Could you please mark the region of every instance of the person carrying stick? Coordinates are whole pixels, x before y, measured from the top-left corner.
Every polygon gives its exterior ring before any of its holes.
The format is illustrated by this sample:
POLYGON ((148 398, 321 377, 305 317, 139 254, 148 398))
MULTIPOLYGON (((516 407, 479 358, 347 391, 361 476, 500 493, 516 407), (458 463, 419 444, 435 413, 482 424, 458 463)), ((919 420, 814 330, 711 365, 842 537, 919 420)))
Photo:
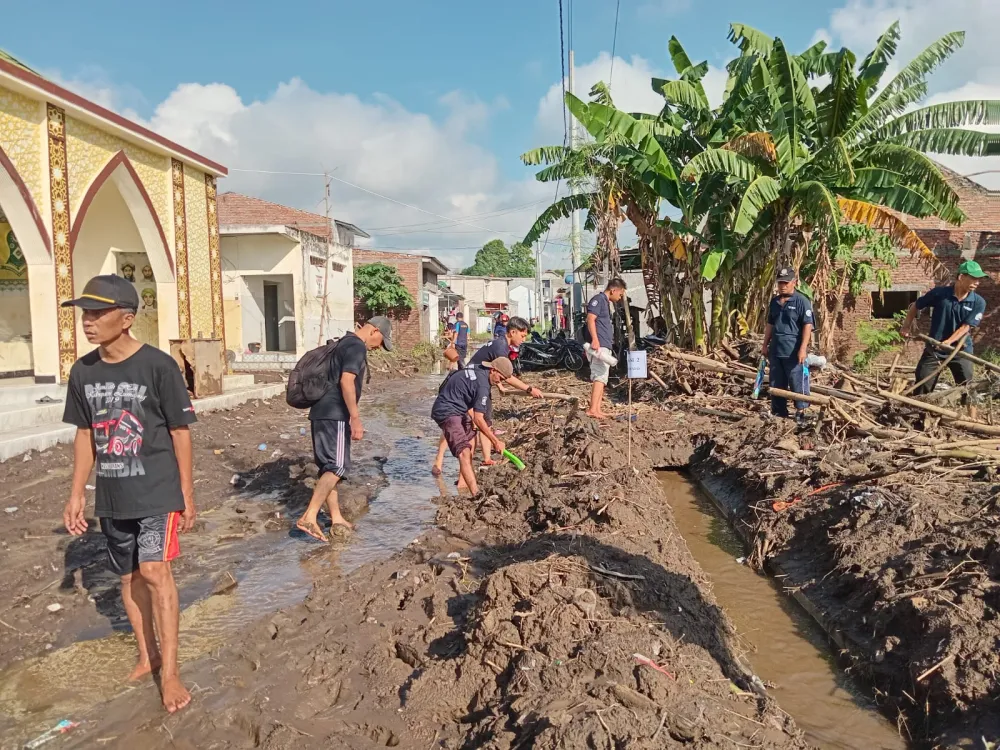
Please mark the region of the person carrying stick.
MULTIPOLYGON (((953 285, 936 287, 919 298, 909 306, 906 317, 899 331, 905 340, 912 338, 918 314, 928 307, 932 308, 929 336, 950 347, 960 345, 962 351, 971 354, 973 350, 971 332, 981 324, 986 308, 986 301, 976 291, 981 280, 988 276, 976 261, 969 260, 962 263, 958 269, 958 277, 953 285)), ((914 395, 927 395, 935 389, 942 365, 950 353, 940 350, 928 343, 916 367, 914 395)), ((973 363, 963 358, 952 357, 947 364, 958 387, 973 380, 973 363)), ((968 405, 970 416, 975 420, 976 408, 968 403, 968 393, 962 396, 962 405, 968 405)))

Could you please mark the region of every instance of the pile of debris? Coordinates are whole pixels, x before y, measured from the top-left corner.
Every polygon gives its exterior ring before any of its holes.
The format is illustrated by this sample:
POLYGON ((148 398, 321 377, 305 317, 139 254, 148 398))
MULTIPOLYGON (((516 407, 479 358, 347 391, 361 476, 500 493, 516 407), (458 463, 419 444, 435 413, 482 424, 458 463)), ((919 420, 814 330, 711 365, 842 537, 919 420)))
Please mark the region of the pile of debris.
MULTIPOLYGON (((938 375, 956 355, 967 358, 984 369, 984 376, 959 388, 944 389, 919 398, 911 395, 921 383, 911 383, 896 372, 895 362, 885 376, 867 377, 830 364, 812 376, 809 395, 796 394, 764 385, 759 393, 803 401, 819 409, 795 440, 784 443, 798 459, 815 455, 815 445, 833 446, 850 438, 875 440, 898 459, 890 471, 939 467, 951 473, 971 475, 983 470, 992 471, 1000 462, 1000 425, 974 420, 960 412, 959 399, 967 394, 971 402, 983 401, 988 417, 992 417, 993 394, 996 389, 1000 367, 966 353, 945 347, 951 354, 941 362, 938 375)), ((707 357, 665 347, 650 353, 650 377, 670 395, 674 408, 688 408, 697 413, 734 421, 768 412, 766 401, 751 398, 758 369, 740 360, 738 350, 728 346, 707 357)))

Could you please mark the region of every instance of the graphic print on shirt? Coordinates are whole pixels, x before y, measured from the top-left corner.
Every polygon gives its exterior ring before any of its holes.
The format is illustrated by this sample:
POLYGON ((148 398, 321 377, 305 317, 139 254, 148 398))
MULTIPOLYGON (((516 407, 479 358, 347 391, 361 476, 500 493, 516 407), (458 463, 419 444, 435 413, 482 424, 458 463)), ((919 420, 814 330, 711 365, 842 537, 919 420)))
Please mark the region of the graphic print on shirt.
POLYGON ((97 476, 115 478, 145 475, 145 470, 139 455, 142 445, 144 428, 143 421, 145 415, 143 404, 146 398, 146 387, 133 383, 85 384, 84 390, 92 415, 92 427, 97 456, 97 476))

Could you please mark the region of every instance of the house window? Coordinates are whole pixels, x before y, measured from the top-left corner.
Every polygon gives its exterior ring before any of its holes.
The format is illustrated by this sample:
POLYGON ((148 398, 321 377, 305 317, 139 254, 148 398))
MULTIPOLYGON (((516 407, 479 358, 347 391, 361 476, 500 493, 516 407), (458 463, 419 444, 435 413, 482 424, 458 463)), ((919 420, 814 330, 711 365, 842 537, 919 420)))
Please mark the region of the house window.
POLYGON ((876 291, 871 292, 872 319, 891 319, 898 313, 905 313, 911 303, 915 302, 919 293, 915 291, 894 291, 888 290, 880 293, 876 291))

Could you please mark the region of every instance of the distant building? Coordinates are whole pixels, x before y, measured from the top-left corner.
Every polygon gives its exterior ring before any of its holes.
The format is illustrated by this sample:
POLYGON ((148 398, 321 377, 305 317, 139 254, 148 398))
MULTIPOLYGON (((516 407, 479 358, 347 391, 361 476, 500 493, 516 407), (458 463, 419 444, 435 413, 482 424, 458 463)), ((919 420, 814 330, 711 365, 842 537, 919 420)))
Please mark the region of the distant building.
POLYGON ((223 292, 229 350, 234 360, 260 363, 285 360, 293 361, 324 340, 340 336, 353 329, 353 275, 350 249, 356 237, 369 237, 366 233, 349 223, 333 219, 333 237, 328 229, 326 217, 252 197, 230 192, 218 195, 223 273, 223 292))
POLYGON ((509 277, 495 277, 448 275, 441 279, 456 293, 462 295, 474 315, 468 321, 473 333, 485 333, 490 325, 490 316, 497 312, 506 312, 510 315, 509 277))
MULTIPOLYGON (((434 256, 382 251, 374 249, 353 248, 353 262, 355 267, 373 263, 380 263, 397 269, 416 304, 403 319, 394 322, 394 343, 402 349, 408 349, 420 342, 435 342, 441 333, 441 300, 447 293, 439 283, 448 272, 448 268, 434 256)), ((360 310, 360 300, 354 300, 355 306, 360 310)))

